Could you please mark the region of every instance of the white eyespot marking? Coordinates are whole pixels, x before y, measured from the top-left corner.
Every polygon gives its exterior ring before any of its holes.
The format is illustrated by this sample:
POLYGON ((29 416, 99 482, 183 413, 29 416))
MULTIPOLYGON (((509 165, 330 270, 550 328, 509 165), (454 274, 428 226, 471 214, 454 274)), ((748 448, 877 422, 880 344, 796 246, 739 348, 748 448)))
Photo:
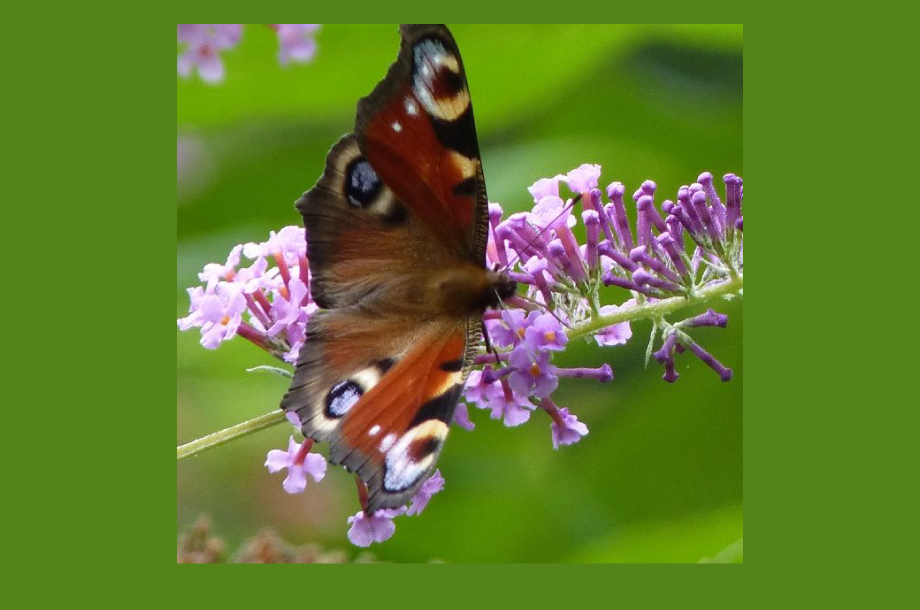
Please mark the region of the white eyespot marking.
POLYGON ((369 436, 376 436, 379 432, 381 428, 379 425, 374 425, 368 432, 369 436))
POLYGON ((378 383, 380 375, 376 367, 369 367, 356 373, 349 378, 334 385, 326 395, 324 409, 322 413, 324 420, 323 424, 335 425, 335 421, 347 414, 363 395, 378 383))
POLYGON ((360 398, 364 390, 359 384, 351 380, 348 380, 334 385, 326 397, 326 414, 338 418, 344 416, 360 398))
POLYGON ((402 126, 397 122, 393 122, 391 126, 394 132, 398 133, 402 131, 402 126))
POLYGON ((387 453, 396 441, 396 435, 391 433, 384 437, 384 438, 380 443, 378 447, 382 453, 387 453))
POLYGON ((410 98, 406 98, 405 103, 405 108, 407 113, 411 116, 418 116, 418 107, 416 103, 410 98))
POLYGON ((432 465, 447 434, 448 428, 444 422, 436 419, 430 419, 419 424, 405 433, 394 446, 386 452, 384 481, 384 489, 394 492, 407 489, 417 482, 421 476, 425 474, 432 465))
POLYGON ((469 92, 463 79, 458 58, 447 51, 438 40, 426 39, 419 42, 414 49, 414 61, 417 71, 413 79, 413 92, 426 111, 436 118, 446 121, 455 121, 466 111, 470 104, 469 92))

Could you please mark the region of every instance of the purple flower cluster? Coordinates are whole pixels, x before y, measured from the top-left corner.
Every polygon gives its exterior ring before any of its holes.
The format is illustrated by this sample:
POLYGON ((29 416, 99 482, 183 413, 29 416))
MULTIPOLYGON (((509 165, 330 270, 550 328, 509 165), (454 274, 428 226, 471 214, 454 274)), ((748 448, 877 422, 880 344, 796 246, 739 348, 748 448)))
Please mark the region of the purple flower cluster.
MULTIPOLYGON (((357 546, 366 547, 375 542, 383 542, 392 536, 395 531, 394 518, 400 516, 412 516, 421 514, 433 496, 444 488, 445 481, 438 469, 434 474, 425 481, 407 505, 394 509, 382 509, 367 514, 367 490, 360 478, 356 477, 359 499, 362 507, 361 511, 347 519, 347 523, 351 526, 347 534, 350 541, 357 546)), ((270 473, 275 473, 287 468, 288 474, 281 485, 288 494, 300 493, 306 490, 308 476, 318 483, 325 477, 327 467, 326 459, 320 454, 311 452, 314 442, 311 438, 298 445, 291 436, 287 450, 270 450, 267 455, 265 465, 270 473)), ((299 434, 301 428, 301 423, 296 413, 289 412, 285 415, 299 434)))
POLYGON ((697 183, 679 188, 676 203, 666 199, 661 206, 664 218, 654 205, 655 183, 647 180, 633 195, 637 209, 636 233, 635 238, 625 222, 624 187, 619 181, 608 185, 607 192, 610 202, 602 206, 599 191, 592 193, 592 202, 598 212, 606 238, 598 246, 599 252, 618 263, 603 275, 605 284, 623 287, 652 298, 663 298, 671 296, 692 296, 695 290, 709 281, 739 274, 743 264, 742 225, 741 206, 743 191, 742 180, 731 173, 724 177, 727 192, 726 203, 722 203, 713 185, 713 176, 707 172, 700 175, 697 183), (691 258, 686 249, 688 242, 695 247, 691 258))
POLYGON ((444 489, 445 481, 438 469, 421 487, 411 500, 409 505, 393 509, 380 509, 371 514, 366 511, 367 491, 360 479, 355 478, 358 486, 362 510, 347 519, 347 523, 351 526, 348 531, 347 536, 354 545, 361 547, 367 547, 374 543, 382 542, 390 538, 395 532, 395 525, 392 521, 399 516, 411 516, 421 514, 433 495, 444 489))
POLYGON ((269 240, 263 243, 248 243, 234 247, 224 264, 207 264, 198 277, 206 285, 189 288, 190 307, 188 316, 177 321, 180 329, 200 328, 202 346, 212 349, 235 335, 241 336, 289 363, 294 363, 305 340, 306 323, 310 314, 318 308, 309 295, 309 270, 306 255, 305 230, 290 225, 277 233, 271 232, 269 240), (246 267, 240 267, 241 255, 254 262, 246 267))
MULTIPOLYGON (((463 399, 511 427, 527 422, 536 408, 548 413, 553 448, 577 443, 589 430, 568 408, 559 406, 550 398, 563 377, 587 378, 606 383, 614 378, 609 364, 596 368, 567 368, 555 366, 552 359, 575 340, 593 340, 599 346, 624 345, 633 335, 628 319, 652 318, 653 328, 648 353, 665 367, 664 380, 676 381, 675 355, 689 350, 727 382, 733 373, 687 334, 698 326, 726 326, 728 317, 713 310, 675 322, 647 312, 657 304, 693 298, 728 282, 736 281, 739 295, 743 268, 742 180, 732 174, 725 175, 725 202, 716 194, 711 173, 700 174, 697 182, 679 189, 676 203, 666 199, 658 210, 654 201, 656 184, 647 180, 633 196, 636 206, 635 233, 627 217, 623 185, 617 181, 606 187, 607 202, 598 186, 601 166, 585 164, 564 175, 538 180, 529 190, 535 202, 531 211, 505 216, 499 204, 489 204, 488 261, 527 289, 484 315, 485 346, 467 380, 463 399), (601 304, 619 293, 625 296, 619 305, 601 304), (573 196, 562 199, 559 184, 565 184, 573 196), (584 233, 584 244, 577 239, 574 230, 584 233), (651 351, 660 333, 661 348, 651 351)), ((294 363, 305 340, 307 319, 317 308, 310 295, 305 231, 297 227, 285 227, 265 242, 235 246, 224 264, 207 264, 199 275, 203 285, 189 289, 189 315, 177 321, 180 329, 200 328, 202 346, 212 348, 238 334, 289 363, 294 363), (242 256, 252 263, 242 267, 242 256)), ((421 488, 408 506, 366 513, 367 491, 358 479, 362 511, 348 518, 350 540, 360 547, 388 539, 395 532, 394 517, 419 514, 445 483, 438 471, 421 488)), ((288 449, 270 451, 265 464, 271 472, 288 469, 283 485, 290 494, 305 490, 308 476, 318 482, 325 476, 326 460, 313 452, 310 439, 299 445, 291 437, 288 449)), ((453 422, 469 430, 474 429, 465 403, 458 404, 453 422)))
MULTIPOLYGON (((633 195, 637 211, 634 233, 624 202, 625 187, 617 181, 606 187, 607 201, 598 187, 601 167, 585 163, 567 174, 538 180, 529 189, 535 204, 531 212, 512 214, 506 220, 499 205, 490 203, 490 240, 488 251, 490 261, 509 270, 510 277, 527 287, 527 294, 508 301, 512 307, 486 323, 486 329, 499 349, 495 357, 500 366, 470 377, 466 399, 484 408, 491 408, 493 418, 503 417, 507 426, 527 422, 533 398, 541 403, 555 387, 558 376, 585 376, 609 380, 609 369, 563 371, 552 366, 550 353, 564 348, 567 334, 583 336, 588 328, 599 346, 623 345, 633 335, 628 322, 597 326, 617 312, 673 297, 692 298, 704 289, 741 276, 743 269, 742 179, 732 174, 725 175, 726 196, 724 204, 715 189, 711 173, 702 173, 695 183, 679 188, 676 202, 664 200, 659 211, 655 204, 656 183, 647 180, 633 195), (600 290, 609 285, 629 290, 629 298, 619 306, 601 305, 600 290), (585 234, 583 245, 574 234, 580 216, 585 234), (559 184, 565 183, 574 197, 562 200, 559 184)), ((727 316, 711 312, 673 325, 661 316, 654 319, 652 342, 660 331, 663 345, 654 355, 665 367, 664 380, 675 382, 674 353, 690 350, 727 381, 733 374, 687 335, 686 328, 707 325, 726 326, 727 316)), ((555 426, 562 425, 551 410, 555 426)))
MULTIPOLYGON (((242 37, 242 24, 177 24, 177 41, 184 46, 177 60, 177 70, 182 77, 189 77, 195 70, 203 81, 214 84, 221 82, 224 77, 224 65, 219 53, 237 47, 242 37)), ((284 66, 293 61, 302 63, 311 61, 316 52, 316 43, 313 37, 319 28, 319 24, 267 24, 277 33, 279 44, 279 62, 284 66)))

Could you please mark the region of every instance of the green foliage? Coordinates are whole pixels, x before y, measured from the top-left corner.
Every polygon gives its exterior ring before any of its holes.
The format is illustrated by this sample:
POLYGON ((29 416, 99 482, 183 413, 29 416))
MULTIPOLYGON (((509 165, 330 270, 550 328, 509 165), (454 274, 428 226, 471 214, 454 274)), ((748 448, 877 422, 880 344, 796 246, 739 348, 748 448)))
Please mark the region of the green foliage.
MULTIPOLYGON (((419 518, 397 519, 397 535, 372 550, 382 560, 695 562, 714 557, 743 536, 742 405, 742 307, 737 301, 716 308, 731 315, 728 329, 700 329, 699 340, 736 373, 727 384, 688 354, 678 359, 679 382, 663 383, 659 366, 642 367, 648 324, 634 324, 634 340, 625 347, 601 349, 585 343, 567 351, 559 365, 612 364, 617 378, 608 385, 565 379, 556 397, 592 430, 582 443, 552 451, 548 418, 538 411, 526 425, 509 430, 475 410, 476 431, 454 430, 440 462, 448 486, 419 518)), ((740 27, 536 26, 452 26, 468 72, 490 198, 512 211, 531 205, 526 189, 535 179, 565 172, 586 161, 603 165, 602 184, 620 179, 631 193, 646 178, 659 183, 659 202, 704 171, 742 174, 742 32, 740 27)), ((189 177, 180 177, 177 213, 177 317, 185 314, 188 303, 183 289, 198 282, 195 273, 207 262, 222 261, 234 243, 265 240, 269 230, 300 223, 291 203, 319 177, 328 147, 352 126, 356 101, 371 90, 395 57, 399 41, 395 26, 326 26, 318 33, 319 52, 313 64, 279 67, 273 33, 262 26, 247 26, 240 47, 226 53, 227 81, 217 86, 179 79, 176 85, 178 138, 193 138, 199 148, 189 177)), ((278 427, 178 464, 178 527, 185 530, 203 512, 233 545, 270 526, 294 543, 319 542, 326 547, 347 546, 345 518, 358 510, 350 475, 332 467, 326 480, 297 496, 288 496, 262 466, 267 450, 286 445, 287 427, 278 427)), ((273 409, 287 385, 282 377, 244 372, 247 368, 276 362, 239 338, 213 352, 199 347, 196 333, 177 333, 177 441, 183 442, 273 409)), ((737 562, 743 555, 733 547, 724 555, 737 562)))

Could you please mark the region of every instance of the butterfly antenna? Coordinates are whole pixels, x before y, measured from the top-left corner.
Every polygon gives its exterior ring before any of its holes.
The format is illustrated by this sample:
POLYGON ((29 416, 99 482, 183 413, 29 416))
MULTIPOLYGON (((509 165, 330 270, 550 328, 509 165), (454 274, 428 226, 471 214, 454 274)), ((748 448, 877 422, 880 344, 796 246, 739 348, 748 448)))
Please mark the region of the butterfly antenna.
POLYGON ((530 247, 534 243, 559 219, 573 208, 582 198, 582 194, 579 193, 565 205, 561 212, 549 223, 540 230, 534 238, 530 240, 522 250, 507 264, 499 271, 505 271, 511 268, 520 258, 522 252, 530 247))

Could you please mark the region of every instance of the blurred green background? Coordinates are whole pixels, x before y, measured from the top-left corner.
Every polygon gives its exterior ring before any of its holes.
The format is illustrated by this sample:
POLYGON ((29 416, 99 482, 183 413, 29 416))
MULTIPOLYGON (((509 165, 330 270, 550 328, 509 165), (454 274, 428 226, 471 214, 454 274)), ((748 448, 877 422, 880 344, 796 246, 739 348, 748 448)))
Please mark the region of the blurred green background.
MULTIPOLYGON (((556 362, 561 366, 613 365, 616 377, 609 385, 565 379, 554 397, 588 424, 591 433, 579 444, 552 450, 549 418, 537 411, 528 424, 510 429, 471 408, 476 431, 454 430, 439 463, 448 484, 420 517, 396 519, 396 536, 370 549, 379 559, 404 562, 694 562, 713 557, 743 536, 742 417, 742 306, 734 301, 714 306, 731 317, 728 329, 702 329, 694 336, 736 374, 728 384, 688 353, 678 359, 679 382, 667 385, 657 364, 642 365, 650 324, 633 324, 634 338, 627 346, 601 349, 587 344, 572 346, 556 362)), ((509 212, 527 208, 532 202, 525 188, 538 178, 563 173, 587 161, 603 165, 602 186, 619 179, 630 194, 647 178, 658 182, 658 203, 705 170, 743 175, 742 150, 743 33, 741 26, 511 26, 451 25, 463 56, 472 96, 489 195, 509 212)), ((196 274, 207 262, 222 262, 235 243, 266 240, 269 230, 300 223, 292 202, 319 177, 328 147, 352 128, 356 101, 372 90, 396 56, 399 40, 396 26, 324 25, 317 36, 319 50, 313 64, 279 67, 275 34, 266 26, 246 26, 240 46, 223 54, 227 79, 218 86, 177 78, 177 318, 187 314, 186 287, 197 284, 196 274)), ((352 479, 341 467, 331 467, 325 481, 294 497, 283 493, 280 475, 269 475, 262 465, 268 449, 286 447, 290 427, 279 426, 177 464, 177 525, 180 532, 205 513, 231 549, 268 526, 294 544, 313 542, 358 553, 346 540, 346 517, 359 510, 352 479)), ((201 348, 197 331, 177 332, 177 443, 184 442, 274 409, 288 384, 280 377, 243 371, 274 360, 239 338, 213 351, 201 348)))

